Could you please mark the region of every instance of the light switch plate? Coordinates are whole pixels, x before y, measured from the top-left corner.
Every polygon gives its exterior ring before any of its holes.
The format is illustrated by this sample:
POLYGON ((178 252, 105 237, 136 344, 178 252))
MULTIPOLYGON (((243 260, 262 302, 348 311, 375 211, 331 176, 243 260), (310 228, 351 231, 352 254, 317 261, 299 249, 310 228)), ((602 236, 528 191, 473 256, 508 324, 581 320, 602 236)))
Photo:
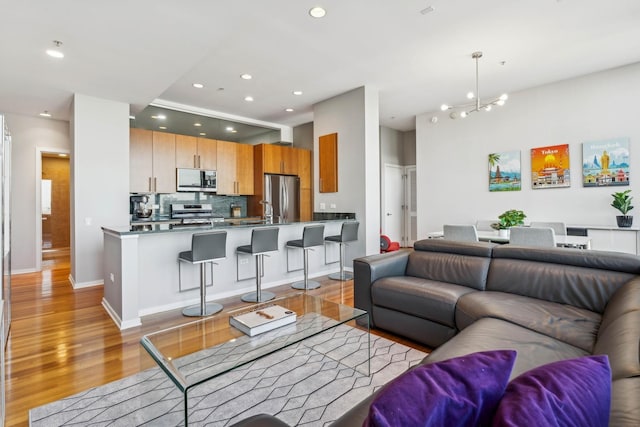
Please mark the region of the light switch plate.
POLYGON ((326 209, 326 204, 324 203, 320 203, 320 209, 322 210, 326 209))
POLYGON ((332 203, 330 206, 331 209, 336 209, 336 204, 332 203))

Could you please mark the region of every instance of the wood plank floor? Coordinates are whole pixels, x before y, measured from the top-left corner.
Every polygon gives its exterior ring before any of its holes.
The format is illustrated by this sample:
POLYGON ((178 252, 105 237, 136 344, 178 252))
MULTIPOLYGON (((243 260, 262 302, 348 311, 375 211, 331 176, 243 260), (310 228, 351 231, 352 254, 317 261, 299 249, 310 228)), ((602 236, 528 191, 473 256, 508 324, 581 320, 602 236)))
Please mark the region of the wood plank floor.
MULTIPOLYGON (((54 401, 90 388, 108 383, 139 372, 156 365, 139 343, 141 336, 148 333, 194 320, 183 316, 179 310, 143 317, 142 326, 120 331, 101 306, 103 291, 102 286, 73 290, 68 280, 69 272, 68 257, 63 254, 44 264, 46 269, 39 273, 16 275, 12 277, 12 325, 6 352, 6 426, 28 426, 28 409, 54 401)), ((353 281, 340 282, 321 277, 322 288, 309 292, 335 302, 353 306, 353 281)), ((377 334, 427 352, 429 348, 381 331, 371 331, 377 334)), ((246 306, 237 297, 220 301, 229 310, 246 306)), ((268 289, 280 296, 293 291, 288 285, 268 289)))

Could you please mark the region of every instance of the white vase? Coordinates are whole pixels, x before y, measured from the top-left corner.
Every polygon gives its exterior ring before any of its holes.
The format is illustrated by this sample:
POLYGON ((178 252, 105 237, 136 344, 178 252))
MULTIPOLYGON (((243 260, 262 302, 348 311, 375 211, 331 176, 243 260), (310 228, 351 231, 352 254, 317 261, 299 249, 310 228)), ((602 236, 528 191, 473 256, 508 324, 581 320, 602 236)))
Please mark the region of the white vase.
POLYGON ((500 237, 508 238, 509 236, 509 229, 500 229, 499 228, 498 233, 500 237))

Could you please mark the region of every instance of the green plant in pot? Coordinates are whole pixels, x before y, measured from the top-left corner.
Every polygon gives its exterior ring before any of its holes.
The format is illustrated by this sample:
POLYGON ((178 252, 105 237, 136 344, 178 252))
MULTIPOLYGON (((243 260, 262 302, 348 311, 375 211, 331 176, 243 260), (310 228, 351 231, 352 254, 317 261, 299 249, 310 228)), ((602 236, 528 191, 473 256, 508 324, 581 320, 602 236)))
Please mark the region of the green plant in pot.
POLYGON ((620 211, 623 214, 616 216, 618 227, 631 227, 633 220, 633 216, 627 215, 628 212, 633 209, 631 202, 633 197, 628 194, 632 191, 631 190, 627 190, 622 192, 616 192, 612 194, 613 201, 610 205, 620 211))
POLYGON ((498 217, 498 222, 490 225, 491 227, 497 230, 506 235, 508 229, 514 226, 520 226, 524 224, 524 220, 526 216, 522 210, 511 209, 504 212, 498 217))

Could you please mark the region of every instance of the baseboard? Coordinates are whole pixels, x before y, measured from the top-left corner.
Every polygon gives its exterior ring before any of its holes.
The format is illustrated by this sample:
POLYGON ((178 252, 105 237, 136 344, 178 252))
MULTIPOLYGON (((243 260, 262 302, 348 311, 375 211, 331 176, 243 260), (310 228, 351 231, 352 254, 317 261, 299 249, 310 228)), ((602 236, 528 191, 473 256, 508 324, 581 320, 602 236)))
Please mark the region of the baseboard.
POLYGON ((69 274, 68 278, 73 288, 74 289, 78 289, 96 286, 102 286, 105 282, 102 280, 86 282, 82 282, 78 283, 76 282, 71 274, 69 274))
POLYGON ((34 268, 27 268, 29 269, 25 269, 13 270, 11 271, 11 275, 13 275, 26 274, 39 272, 40 271, 34 268))
POLYGON ((121 330, 139 326, 141 325, 141 320, 138 318, 124 322, 120 318, 114 309, 112 308, 107 300, 103 298, 102 301, 102 305, 107 313, 118 327, 121 330))

